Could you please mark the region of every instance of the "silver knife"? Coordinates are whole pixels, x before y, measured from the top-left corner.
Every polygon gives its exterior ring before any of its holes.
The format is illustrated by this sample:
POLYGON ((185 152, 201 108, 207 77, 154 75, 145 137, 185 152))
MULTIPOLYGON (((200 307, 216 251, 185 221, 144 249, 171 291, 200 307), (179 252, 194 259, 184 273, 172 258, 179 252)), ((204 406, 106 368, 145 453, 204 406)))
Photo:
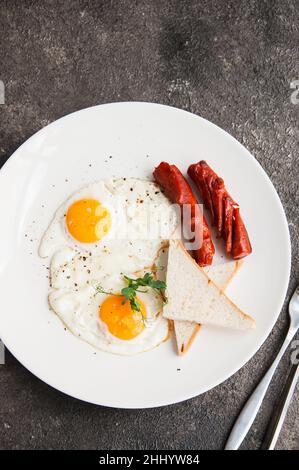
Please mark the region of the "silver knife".
POLYGON ((299 362, 297 365, 293 365, 290 371, 278 403, 275 408, 276 410, 272 419, 271 420, 262 445, 262 449, 274 450, 278 438, 290 404, 295 391, 299 376, 299 362))

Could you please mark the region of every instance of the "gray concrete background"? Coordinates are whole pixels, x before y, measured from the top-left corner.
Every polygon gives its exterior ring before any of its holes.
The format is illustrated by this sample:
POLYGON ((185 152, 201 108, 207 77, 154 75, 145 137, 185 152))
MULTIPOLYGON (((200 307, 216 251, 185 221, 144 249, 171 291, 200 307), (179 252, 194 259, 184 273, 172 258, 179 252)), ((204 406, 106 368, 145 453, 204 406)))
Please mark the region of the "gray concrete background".
MULTIPOLYGON (((232 134, 252 152, 273 181, 286 211, 292 239, 293 265, 287 300, 298 281, 298 126, 299 106, 291 103, 290 81, 299 79, 298 34, 299 19, 298 4, 295 0, 188 1, 136 0, 106 1, 34 1, 0 0, 0 78, 5 84, 5 105, 0 105, 0 160, 2 165, 16 148, 37 130, 64 115, 88 106, 114 101, 141 100, 163 103, 186 109, 207 118, 232 134)), ((7 352, 5 366, 0 366, 0 448, 9 449, 40 448, 59 449, 221 449, 232 425, 245 400, 268 367, 286 331, 287 317, 285 307, 274 329, 261 349, 250 362, 231 378, 208 393, 183 403, 158 409, 130 411, 98 407, 77 401, 50 388, 28 372, 7 352)), ((288 368, 288 356, 281 364, 259 415, 242 448, 258 448, 288 368)), ((299 449, 299 395, 298 391, 289 411, 278 445, 278 449, 299 449)))

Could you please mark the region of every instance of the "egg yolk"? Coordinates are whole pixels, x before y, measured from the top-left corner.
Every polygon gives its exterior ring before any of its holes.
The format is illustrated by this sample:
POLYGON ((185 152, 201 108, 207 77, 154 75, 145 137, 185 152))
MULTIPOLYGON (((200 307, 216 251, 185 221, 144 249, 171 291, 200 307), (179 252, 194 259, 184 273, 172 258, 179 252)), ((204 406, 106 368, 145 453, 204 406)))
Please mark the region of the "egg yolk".
POLYGON ((68 209, 66 216, 66 224, 69 232, 77 241, 84 243, 93 243, 99 241, 109 230, 111 226, 111 217, 109 211, 102 206, 100 202, 94 199, 82 199, 73 203, 68 209))
POLYGON ((116 337, 123 340, 131 340, 140 334, 144 329, 144 318, 146 318, 146 308, 139 298, 137 298, 140 305, 140 312, 131 309, 130 302, 125 300, 125 296, 110 295, 112 296, 107 297, 100 307, 99 314, 100 318, 107 326, 110 333, 116 337))

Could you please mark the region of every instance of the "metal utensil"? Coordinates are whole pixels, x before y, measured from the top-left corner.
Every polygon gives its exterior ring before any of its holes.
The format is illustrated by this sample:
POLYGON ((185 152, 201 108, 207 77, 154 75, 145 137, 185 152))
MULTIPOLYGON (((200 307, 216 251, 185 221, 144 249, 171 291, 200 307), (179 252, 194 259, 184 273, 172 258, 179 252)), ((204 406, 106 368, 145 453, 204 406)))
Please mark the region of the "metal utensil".
POLYGON ((275 411, 269 425, 261 448, 263 449, 274 450, 275 446, 281 430, 283 423, 287 413, 288 408, 291 402, 299 376, 299 363, 292 366, 287 379, 281 395, 279 401, 275 407, 275 411))
POLYGON ((242 410, 233 427, 225 447, 225 450, 237 450, 241 444, 248 432, 259 410, 266 393, 271 380, 280 361, 291 341, 299 328, 299 286, 297 286, 289 304, 290 325, 288 332, 279 352, 276 357, 272 365, 252 394, 246 403, 242 410))

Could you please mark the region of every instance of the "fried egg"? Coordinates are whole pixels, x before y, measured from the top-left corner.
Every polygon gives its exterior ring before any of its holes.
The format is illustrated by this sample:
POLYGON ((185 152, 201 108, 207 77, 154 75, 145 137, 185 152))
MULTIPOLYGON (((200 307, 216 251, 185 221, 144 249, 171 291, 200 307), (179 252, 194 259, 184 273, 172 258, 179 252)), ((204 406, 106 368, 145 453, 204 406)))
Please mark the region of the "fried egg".
POLYGON ((73 334, 97 348, 107 352, 123 355, 132 355, 152 349, 167 339, 169 334, 169 324, 161 315, 163 301, 160 293, 148 288, 138 293, 137 297, 140 307, 140 312, 132 310, 130 303, 120 293, 122 288, 126 286, 123 276, 111 275, 103 275, 100 279, 89 284, 79 286, 73 289, 54 289, 49 296, 49 303, 65 325, 73 334), (101 286, 101 291, 97 292, 97 286, 101 286))
POLYGON ((114 180, 102 181, 92 184, 82 189, 70 197, 57 211, 52 221, 41 240, 39 251, 40 257, 51 257, 60 250, 60 254, 55 261, 56 266, 59 258, 64 265, 64 258, 67 260, 79 253, 84 253, 90 257, 99 256, 103 258, 103 264, 112 264, 120 270, 133 272, 151 265, 164 242, 170 238, 178 222, 178 213, 154 182, 129 178, 123 178, 114 180))

